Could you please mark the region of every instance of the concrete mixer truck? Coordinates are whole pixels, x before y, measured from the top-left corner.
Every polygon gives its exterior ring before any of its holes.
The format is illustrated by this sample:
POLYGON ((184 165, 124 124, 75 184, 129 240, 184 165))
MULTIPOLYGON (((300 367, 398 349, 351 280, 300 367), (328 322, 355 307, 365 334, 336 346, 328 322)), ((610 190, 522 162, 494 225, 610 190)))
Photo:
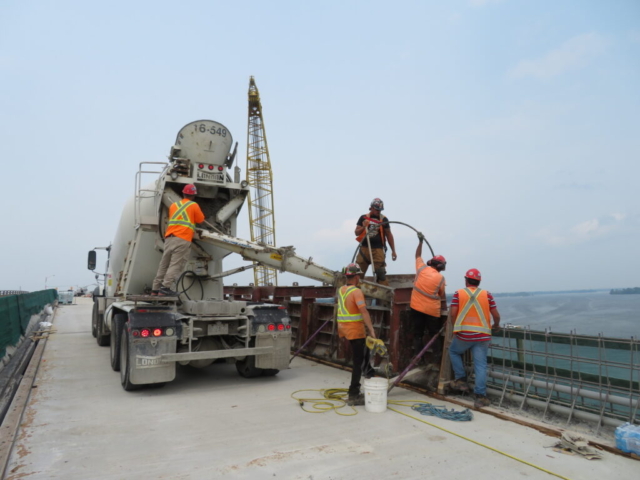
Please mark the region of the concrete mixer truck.
MULTIPOLYGON (((291 347, 291 324, 286 309, 277 305, 224 299, 222 278, 259 264, 294 273, 329 284, 340 283, 341 274, 297 255, 293 247, 274 247, 257 244, 235 237, 238 215, 249 192, 248 181, 240 179, 240 167, 232 167, 238 146, 232 151, 233 141, 231 133, 223 124, 209 120, 202 120, 187 124, 179 132, 166 162, 141 162, 135 180, 135 192, 125 205, 113 243, 108 247, 98 247, 89 252, 88 268, 95 273, 98 248, 106 250, 108 255, 102 295, 94 296, 92 332, 99 346, 110 346, 111 368, 119 372, 123 388, 128 391, 144 385, 163 384, 176 378, 176 363, 202 368, 220 359, 235 364, 240 375, 250 377, 275 375, 288 366, 291 347), (151 296, 151 286, 161 260, 169 207, 181 198, 183 186, 191 183, 197 186, 196 201, 205 215, 198 239, 192 242, 189 260, 177 283, 178 297, 151 296), (253 263, 224 272, 222 260, 233 251, 253 263), (143 178, 156 174, 156 180, 143 186, 143 178)), ((363 290, 370 296, 387 300, 390 296, 390 289, 374 284, 365 284, 363 290)))

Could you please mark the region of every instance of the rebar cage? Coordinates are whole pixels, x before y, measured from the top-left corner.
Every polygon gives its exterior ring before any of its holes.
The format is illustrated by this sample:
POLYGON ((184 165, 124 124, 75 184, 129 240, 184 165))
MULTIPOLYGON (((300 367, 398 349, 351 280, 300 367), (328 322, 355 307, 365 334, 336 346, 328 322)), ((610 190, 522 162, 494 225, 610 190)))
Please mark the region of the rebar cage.
POLYGON ((521 410, 527 405, 541 408, 542 420, 551 412, 566 416, 567 425, 575 418, 597 423, 598 432, 603 425, 616 426, 623 422, 639 423, 638 408, 640 401, 640 341, 635 337, 623 339, 577 335, 574 331, 568 334, 534 331, 527 328, 506 328, 493 336, 488 358, 489 370, 487 387, 500 397, 500 406, 507 400, 519 402, 521 410))

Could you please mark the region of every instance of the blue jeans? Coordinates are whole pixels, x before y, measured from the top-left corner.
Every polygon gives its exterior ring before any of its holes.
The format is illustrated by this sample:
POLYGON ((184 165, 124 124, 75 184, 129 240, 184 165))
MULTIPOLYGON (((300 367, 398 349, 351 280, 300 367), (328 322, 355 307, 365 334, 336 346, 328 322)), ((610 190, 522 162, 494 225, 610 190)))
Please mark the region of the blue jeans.
POLYGON ((490 341, 481 341, 469 342, 461 340, 454 334, 453 340, 449 350, 450 359, 456 380, 462 378, 466 378, 466 374, 462 358, 462 354, 471 348, 474 366, 475 380, 474 393, 478 395, 486 396, 487 357, 490 341))

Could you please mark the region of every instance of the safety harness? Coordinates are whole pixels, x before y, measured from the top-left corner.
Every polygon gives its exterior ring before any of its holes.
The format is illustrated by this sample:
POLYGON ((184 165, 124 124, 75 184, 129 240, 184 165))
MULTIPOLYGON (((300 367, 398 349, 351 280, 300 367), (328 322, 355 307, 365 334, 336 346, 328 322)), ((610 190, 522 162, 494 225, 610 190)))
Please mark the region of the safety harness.
MULTIPOLYGON (((386 218, 384 215, 380 214, 380 219, 378 220, 371 217, 365 214, 364 220, 368 220, 369 222, 379 226, 379 231, 381 238, 382 244, 386 247, 384 228, 383 224, 386 218)), ((365 237, 369 232, 368 228, 364 228, 362 232, 356 237, 356 242, 361 243, 365 237)), ((372 236, 376 236, 373 233, 372 236)), ((372 226, 370 224, 369 228, 372 226)))

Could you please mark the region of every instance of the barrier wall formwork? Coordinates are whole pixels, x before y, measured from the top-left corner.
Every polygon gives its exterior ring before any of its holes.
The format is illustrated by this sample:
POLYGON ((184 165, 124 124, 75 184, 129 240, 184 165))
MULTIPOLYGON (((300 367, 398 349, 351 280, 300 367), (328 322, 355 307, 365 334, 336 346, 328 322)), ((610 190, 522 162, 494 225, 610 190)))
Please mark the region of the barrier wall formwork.
MULTIPOLYGON (((225 297, 230 299, 274 303, 286 306, 291 320, 292 330, 292 348, 296 351, 328 320, 330 320, 303 350, 302 354, 346 366, 351 366, 351 355, 349 341, 339 338, 335 318, 335 296, 336 288, 332 286, 224 286, 225 297)), ((389 352, 389 359, 394 372, 400 372, 410 363, 413 343, 408 312, 412 288, 411 283, 414 275, 388 275, 391 284, 394 288, 393 301, 390 305, 374 304, 369 300, 368 310, 377 336, 385 342, 389 352)), ((377 358, 374 363, 379 364, 382 359, 377 358)))
MULTIPOLYGON (((640 342, 638 338, 621 339, 581 336, 576 333, 564 334, 507 328, 494 333, 489 352, 487 387, 494 401, 502 407, 508 403, 520 410, 530 408, 538 412, 540 420, 547 421, 551 415, 560 416, 568 424, 575 420, 585 420, 599 430, 605 425, 614 426, 626 421, 640 424, 640 342)), ((302 351, 304 355, 340 365, 351 366, 350 344, 337 336, 335 317, 335 287, 321 286, 225 287, 225 296, 239 300, 276 303, 286 306, 292 323, 293 351, 298 350, 325 322, 330 320, 302 351)), ((377 336, 385 341, 394 374, 402 372, 412 361, 413 333, 409 311, 413 276, 389 275, 394 292, 392 305, 376 305, 368 299, 368 308, 377 336)), ((409 378, 404 382, 428 390, 447 395, 452 374, 448 352, 453 333, 449 322, 442 338, 443 353, 441 357, 428 350, 421 364, 424 374, 409 378)), ((468 378, 473 382, 473 364, 471 354, 463 356, 468 378)))

